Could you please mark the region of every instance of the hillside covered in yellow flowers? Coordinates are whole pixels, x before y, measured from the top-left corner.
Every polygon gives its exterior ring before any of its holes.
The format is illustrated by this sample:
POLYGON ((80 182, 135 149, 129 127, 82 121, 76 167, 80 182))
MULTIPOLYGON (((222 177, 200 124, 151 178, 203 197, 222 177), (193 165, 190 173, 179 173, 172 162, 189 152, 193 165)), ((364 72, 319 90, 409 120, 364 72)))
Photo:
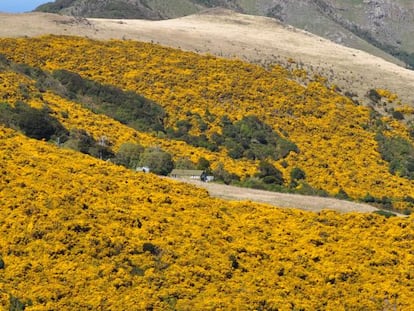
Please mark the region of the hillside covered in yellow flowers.
POLYGON ((330 211, 314 213, 283 209, 250 203, 232 203, 210 198, 207 193, 191 186, 162 179, 151 174, 137 174, 125 168, 24 136, 11 129, 0 127, 0 174, 0 226, 2 234, 0 241, 0 305, 7 310, 283 310, 411 310, 414 306, 412 294, 414 287, 413 218, 388 218, 373 214, 338 214, 330 211))
MULTIPOLYGON (((244 142, 232 140, 232 136, 244 136, 245 116, 258 119, 262 128, 269 125, 275 135, 284 141, 275 144, 282 149, 277 156, 265 152, 266 159, 282 173, 284 184, 296 187, 293 191, 310 188, 332 195, 340 195, 369 202, 384 202, 396 209, 411 210, 414 193, 414 162, 412 129, 398 120, 404 114, 399 111, 398 118, 382 117, 372 109, 362 106, 335 91, 335 87, 326 86, 324 79, 299 70, 290 72, 278 66, 265 68, 235 60, 229 60, 166 48, 152 44, 129 41, 96 41, 73 37, 48 36, 39 38, 2 39, 0 53, 13 62, 39 68, 47 72, 66 70, 78 74, 85 79, 135 92, 146 97, 161 106, 164 112, 162 118, 165 128, 138 132, 117 123, 101 113, 97 115, 92 106, 79 105, 83 97, 65 98, 46 88, 39 97, 28 91, 31 104, 47 105, 68 129, 74 128, 83 129, 96 138, 106 136, 117 147, 128 141, 135 141, 147 146, 158 145, 172 153, 175 158, 187 158, 195 163, 202 157, 208 160, 214 168, 220 165, 231 174, 247 184, 255 184, 254 177, 257 173, 260 158, 255 151, 252 141, 260 141, 262 137, 251 137, 244 150, 239 148, 244 142), (299 168, 307 178, 298 182, 292 179, 292 172, 299 168), (294 80, 299 76, 311 82, 303 86, 294 80)), ((25 77, 26 82, 19 82, 21 75, 15 78, 15 90, 2 90, 18 95, 19 87, 23 84, 36 93, 36 83, 25 77)), ((384 90, 373 91, 380 99, 391 100, 384 90)))
MULTIPOLYGON (((227 60, 131 41, 96 41, 74 37, 45 36, 40 38, 0 39, 0 229, 0 305, 6 310, 408 310, 414 309, 414 227, 413 216, 388 218, 375 214, 340 214, 330 211, 315 213, 284 209, 247 202, 230 202, 211 198, 206 191, 150 174, 138 173, 131 169, 155 155, 170 165, 205 165, 225 182, 257 187, 271 185, 278 189, 345 197, 411 212, 414 200, 412 128, 400 120, 412 112, 408 109, 386 118, 340 94, 322 78, 302 71, 289 71, 277 66, 265 68, 235 60, 227 60), (297 82, 299 76, 309 81, 306 85, 297 82)), ((385 90, 372 90, 373 105, 381 105, 381 100, 399 100, 385 90)))

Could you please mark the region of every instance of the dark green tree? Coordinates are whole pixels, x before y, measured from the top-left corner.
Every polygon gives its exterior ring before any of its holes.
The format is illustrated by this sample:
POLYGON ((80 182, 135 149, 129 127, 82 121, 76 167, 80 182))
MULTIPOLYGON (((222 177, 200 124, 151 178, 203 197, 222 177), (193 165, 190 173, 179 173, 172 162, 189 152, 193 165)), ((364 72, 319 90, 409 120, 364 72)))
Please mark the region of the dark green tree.
POLYGON ((31 138, 49 140, 53 137, 67 137, 68 132, 58 120, 51 115, 51 112, 46 106, 41 109, 36 109, 23 102, 18 102, 12 107, 7 104, 0 104, 0 122, 6 126, 20 130, 27 136, 31 138))
POLYGON ((291 180, 296 180, 294 181, 301 180, 302 180, 306 178, 306 174, 305 173, 302 169, 296 167, 292 169, 290 173, 291 180))
POLYGON ((180 157, 182 158, 177 159, 175 163, 175 168, 178 169, 195 169, 196 167, 194 163, 187 157, 180 157))
POLYGON ((236 181, 240 180, 239 176, 238 176, 235 174, 230 173, 225 169, 223 164, 221 162, 217 165, 216 169, 214 169, 212 173, 213 173, 215 181, 221 181, 226 184, 229 184, 233 182, 231 181, 236 181))
POLYGON ((140 166, 146 166, 150 168, 151 172, 155 173, 155 174, 167 176, 171 172, 174 167, 174 163, 171 154, 165 151, 158 147, 151 147, 146 149, 141 155, 140 162, 140 166))
POLYGON ((115 162, 114 163, 125 166, 125 167, 134 169, 138 166, 140 158, 140 156, 144 151, 144 147, 141 145, 129 142, 128 142, 121 145, 113 160, 115 162))
POLYGON ((200 157, 197 164, 197 169, 205 171, 209 171, 210 169, 210 161, 209 161, 205 158, 204 157, 200 157))
POLYGON ((284 182, 283 175, 275 166, 268 162, 264 160, 263 160, 259 162, 258 172, 255 176, 261 179, 262 179, 264 183, 269 184, 273 184, 282 185, 284 182))

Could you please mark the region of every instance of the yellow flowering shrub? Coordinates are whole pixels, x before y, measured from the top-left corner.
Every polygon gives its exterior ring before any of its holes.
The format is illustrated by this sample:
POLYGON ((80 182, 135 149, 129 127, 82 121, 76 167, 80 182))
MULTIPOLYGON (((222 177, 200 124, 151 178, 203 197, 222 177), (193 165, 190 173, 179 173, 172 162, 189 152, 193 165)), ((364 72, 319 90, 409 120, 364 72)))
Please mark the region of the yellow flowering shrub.
POLYGON ((401 112, 402 114, 409 115, 414 115, 414 108, 408 105, 402 105, 402 106, 395 108, 395 111, 401 112))
POLYGON ((176 159, 183 157, 187 157, 195 163, 202 157, 207 158, 212 164, 213 169, 219 163, 224 163, 227 170, 231 172, 252 175, 256 170, 256 163, 253 161, 237 160, 229 159, 225 151, 217 152, 211 152, 204 149, 191 146, 183 142, 154 136, 144 132, 137 131, 123 124, 104 115, 94 113, 78 104, 61 97, 49 91, 40 93, 36 87, 34 81, 29 79, 23 75, 8 71, 0 73, 0 77, 6 87, 0 90, 0 94, 7 102, 12 104, 19 100, 26 101, 32 106, 36 108, 40 108, 46 105, 51 110, 54 117, 69 130, 74 129, 84 129, 89 133, 97 140, 104 136, 112 145, 113 150, 117 151, 120 146, 126 142, 133 142, 138 143, 146 147, 155 146, 159 146, 174 155, 176 159), (29 96, 23 96, 20 85, 25 85, 29 91, 29 96))
MULTIPOLYGON (((207 136, 220 132, 220 116, 227 115, 233 122, 251 114, 260 117, 276 131, 296 144, 300 153, 291 152, 287 158, 274 163, 289 181, 289 173, 295 167, 301 168, 306 174, 306 181, 313 187, 323 189, 334 195, 343 189, 351 198, 362 198, 368 194, 378 198, 391 197, 398 206, 405 206, 401 199, 407 196, 414 197, 414 181, 390 174, 388 165, 379 154, 375 134, 369 127, 372 122, 368 108, 356 105, 349 99, 326 87, 321 77, 316 77, 306 87, 289 79, 290 73, 278 66, 267 69, 237 60, 229 60, 171 49, 152 44, 130 41, 95 41, 82 38, 58 36, 48 36, 37 38, 0 39, 0 51, 15 62, 24 63, 47 70, 65 69, 76 72, 89 79, 134 91, 147 97, 162 105, 168 115, 166 125, 172 126, 188 112, 197 113, 206 120, 206 110, 219 117, 208 123, 207 136)), ((163 146, 180 146, 174 154, 193 158, 193 151, 200 153, 215 164, 222 161, 226 169, 241 176, 253 175, 258 164, 250 161, 235 161, 226 156, 225 149, 217 154, 172 141, 156 139, 163 146)), ((407 137, 412 144, 407 128, 402 123, 394 124, 395 120, 386 119, 392 129, 388 134, 407 137)), ((198 134, 197 129, 193 127, 191 134, 198 134)), ((384 96, 388 96, 385 90, 381 91, 384 96)), ((86 120, 83 127, 88 128, 86 120)))
POLYGON ((373 214, 340 214, 329 211, 314 213, 290 209, 282 209, 246 202, 228 202, 212 198, 203 190, 149 174, 135 173, 121 167, 69 150, 62 149, 46 142, 30 139, 0 125, 0 260, 0 305, 7 310, 18 302, 29 310, 248 310, 291 309, 314 310, 410 310, 414 308, 414 250, 413 246, 414 218, 386 218, 373 214))
POLYGON ((394 102, 398 99, 398 95, 389 91, 390 90, 382 89, 378 89, 376 90, 379 95, 384 98, 390 103, 394 102))

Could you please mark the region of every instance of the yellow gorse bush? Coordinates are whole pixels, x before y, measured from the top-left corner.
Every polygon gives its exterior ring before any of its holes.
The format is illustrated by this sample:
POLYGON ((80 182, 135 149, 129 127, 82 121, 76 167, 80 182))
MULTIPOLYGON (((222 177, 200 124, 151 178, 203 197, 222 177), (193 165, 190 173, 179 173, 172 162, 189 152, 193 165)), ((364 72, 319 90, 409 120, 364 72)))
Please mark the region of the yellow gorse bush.
MULTIPOLYGON (((180 51, 151 44, 129 41, 95 41, 83 38, 48 36, 39 38, 1 39, 0 52, 16 62, 40 67, 47 70, 64 69, 76 72, 87 78, 137 92, 161 104, 168 113, 167 124, 174 125, 176 121, 182 119, 188 111, 204 116, 206 111, 218 116, 217 120, 209 124, 208 135, 220 131, 219 121, 221 116, 226 115, 234 122, 249 114, 257 115, 268 123, 276 131, 286 136, 299 147, 299 154, 291 153, 281 166, 280 161, 276 164, 288 181, 290 169, 298 166, 305 171, 308 183, 316 188, 323 188, 333 195, 343 189, 352 198, 361 198, 369 193, 377 198, 390 197, 398 200, 406 196, 414 196, 414 182, 389 173, 388 163, 382 160, 375 139, 375 132, 367 130, 371 122, 369 109, 356 104, 326 87, 317 79, 305 86, 288 79, 290 73, 277 66, 269 70, 237 60, 229 60, 180 51)), ((256 163, 245 161, 235 161, 226 156, 225 149, 218 155, 180 143, 159 140, 144 134, 139 134, 142 139, 166 146, 170 145, 175 155, 186 156, 194 160, 203 155, 215 164, 220 160, 228 170, 241 176, 252 175, 256 169, 256 163)), ((393 120, 386 120, 392 130, 386 135, 399 135, 412 141, 405 126, 393 120)), ((117 145, 129 139, 126 134, 122 134, 122 139, 112 138, 117 145)), ((93 133, 94 128, 84 121, 82 127, 93 133)), ((197 134, 197 129, 193 129, 193 134, 197 134)))
POLYGON ((414 306, 412 293, 414 289, 413 218, 386 218, 373 214, 340 214, 328 211, 314 213, 283 209, 245 202, 233 203, 211 198, 202 190, 148 174, 135 173, 121 167, 40 141, 34 140, 0 126, 0 257, 4 265, 0 270, 0 305, 7 309, 17 300, 26 305, 26 310, 237 310, 299 309, 306 310, 381 310, 386 309, 411 310, 414 306))
POLYGON ((0 97, 6 102, 12 104, 19 100, 26 101, 32 106, 36 108, 40 108, 46 105, 53 112, 53 116, 61 122, 68 130, 75 129, 84 129, 96 139, 104 137, 112 144, 115 151, 125 142, 133 142, 138 143, 146 147, 154 146, 158 146, 172 153, 176 158, 187 157, 196 163, 202 156, 212 162, 213 169, 219 163, 225 163, 226 169, 232 172, 241 172, 244 174, 253 174, 256 170, 256 163, 253 161, 234 160, 229 158, 224 150, 218 153, 214 153, 207 150, 191 146, 184 142, 161 138, 142 132, 137 131, 116 121, 104 115, 94 113, 89 110, 84 108, 78 103, 73 102, 54 94, 49 91, 40 93, 33 81, 23 75, 8 71, 0 73, 0 82, 4 81, 4 88, 0 89, 0 97), (30 91, 30 96, 23 96, 20 85, 25 85, 30 91))
MULTIPOLYGON (((0 306, 7 310, 20 303, 26 305, 26 310, 381 310, 393 309, 408 310, 414 309, 414 225, 413 218, 385 218, 379 215, 343 214, 327 211, 313 213, 278 208, 246 202, 228 202, 209 197, 206 191, 149 174, 137 173, 46 142, 30 139, 11 129, 0 126, 0 276, 0 306)), ((0 51, 16 61, 49 70, 64 68, 78 72, 87 77, 136 91, 162 104, 169 114, 168 122, 172 124, 189 110, 204 116, 206 109, 219 116, 226 115, 237 121, 247 114, 256 114, 299 146, 300 152, 285 159, 287 167, 277 164, 287 177, 290 169, 297 166, 305 169, 310 184, 336 192, 340 187, 355 197, 366 195, 401 197, 412 194, 412 182, 389 174, 386 163, 378 155, 374 134, 364 129, 370 121, 369 111, 336 94, 316 81, 305 87, 287 79, 288 73, 279 67, 267 70, 241 62, 205 57, 148 44, 115 41, 101 42, 69 37, 46 37, 35 39, 0 39, 0 51)), ((146 146, 158 145, 179 157, 189 157, 195 162, 202 156, 215 163, 222 162, 228 170, 243 176, 254 173, 257 162, 229 159, 224 150, 214 153, 179 142, 136 131, 108 117, 94 113, 73 102, 47 91, 40 91, 33 80, 11 71, 0 71, 0 100, 12 104, 22 100, 39 109, 45 104, 67 129, 85 129, 96 139, 104 135, 113 143, 115 151, 123 142, 138 142, 146 146)), ((398 135, 410 140, 406 127, 391 119, 383 119, 389 126, 386 135, 398 135)), ((210 124, 209 134, 220 131, 219 122, 210 124)))

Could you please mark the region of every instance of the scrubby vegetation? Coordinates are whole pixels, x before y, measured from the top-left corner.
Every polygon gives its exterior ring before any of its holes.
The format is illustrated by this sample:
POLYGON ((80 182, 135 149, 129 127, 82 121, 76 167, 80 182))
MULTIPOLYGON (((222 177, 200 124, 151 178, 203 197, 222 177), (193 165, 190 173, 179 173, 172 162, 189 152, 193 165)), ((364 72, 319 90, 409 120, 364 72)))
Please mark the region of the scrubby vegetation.
POLYGON ((316 213, 282 209, 250 203, 232 203, 210 198, 205 191, 147 174, 134 173, 127 169, 41 141, 31 139, 0 125, 0 228, 3 236, 0 242, 0 303, 5 309, 54 310, 106 309, 115 310, 211 310, 215 309, 282 310, 339 310, 356 309, 371 310, 392 309, 409 310, 413 308, 414 264, 412 256, 414 229, 412 218, 386 217, 374 214, 339 214, 327 211, 316 213))
MULTIPOLYGON (((376 137, 378 131, 370 109, 361 106, 324 85, 324 80, 316 77, 305 87, 289 79, 291 75, 278 66, 267 69, 234 60, 227 60, 169 49, 150 44, 125 41, 100 42, 72 37, 45 37, 34 39, 1 39, 1 52, 14 61, 49 71, 66 70, 80 75, 83 79, 138 93, 161 106, 165 113, 163 123, 165 131, 150 135, 125 129, 121 132, 102 130, 109 127, 104 122, 115 124, 102 116, 95 116, 59 96, 48 91, 42 94, 42 103, 47 102, 60 122, 67 128, 84 129, 96 138, 106 136, 113 143, 115 152, 120 145, 128 141, 139 143, 146 147, 157 145, 174 155, 175 159, 188 157, 194 164, 202 157, 210 161, 213 171, 221 162, 227 180, 231 176, 236 180, 252 179, 258 171, 259 161, 265 158, 282 173, 285 186, 293 185, 290 174, 293 168, 298 167, 305 173, 305 179, 297 180, 296 191, 320 191, 334 195, 343 195, 355 199, 363 199, 368 193, 375 198, 389 197, 393 208, 402 209, 411 208, 411 204, 403 199, 406 195, 413 197, 413 181, 405 176, 390 172, 388 160, 384 160, 376 137), (273 142, 281 148, 281 152, 274 154, 268 153, 273 142), (246 127, 249 139, 234 141, 241 132, 245 138, 246 127), (68 112, 70 117, 64 119, 61 115, 68 112), (227 116, 228 121, 222 122, 222 116, 227 116)), ((385 126, 384 136, 389 137, 403 137, 409 145, 414 144, 408 128, 396 119, 385 118, 381 120, 385 126)), ((19 99, 23 95, 17 88, 13 98, 19 99)))
POLYGON ((57 79, 66 90, 68 99, 82 103, 85 106, 95 112, 105 114, 124 124, 126 124, 138 130, 145 131, 164 131, 163 121, 165 117, 165 113, 162 107, 142 97, 131 91, 125 92, 118 88, 112 86, 104 85, 98 83, 90 80, 84 79, 79 75, 65 70, 57 70, 52 73, 53 78, 57 79))
POLYGON ((389 163, 389 168, 391 173, 397 175, 405 177, 410 179, 414 179, 414 146, 405 138, 397 136, 388 137, 380 134, 378 134, 377 139, 382 157, 389 163))
POLYGON ((338 94, 318 80, 302 86, 288 79, 289 74, 280 67, 265 69, 245 63, 186 53, 149 44, 116 41, 100 42, 70 37, 45 37, 34 39, 1 39, 0 49, 6 56, 0 59, 0 162, 0 305, 10 310, 219 310, 239 309, 256 310, 411 310, 414 306, 413 216, 402 218, 386 211, 375 214, 339 214, 327 211, 316 213, 280 209, 248 202, 228 202, 211 198, 205 191, 149 174, 132 172, 138 166, 151 166, 154 173, 166 175, 174 164, 179 168, 202 169, 212 173, 219 182, 240 184, 251 187, 359 199, 374 205, 410 212, 414 202, 413 181, 411 175, 412 137, 408 128, 394 118, 384 118, 338 94))
POLYGON ((60 123, 57 119, 50 115, 51 111, 46 107, 39 109, 33 108, 25 103, 19 101, 13 106, 3 103, 0 104, 0 123, 8 127, 17 129, 21 131, 30 138, 49 140, 53 138, 61 137, 62 141, 67 140, 68 132, 60 123))

